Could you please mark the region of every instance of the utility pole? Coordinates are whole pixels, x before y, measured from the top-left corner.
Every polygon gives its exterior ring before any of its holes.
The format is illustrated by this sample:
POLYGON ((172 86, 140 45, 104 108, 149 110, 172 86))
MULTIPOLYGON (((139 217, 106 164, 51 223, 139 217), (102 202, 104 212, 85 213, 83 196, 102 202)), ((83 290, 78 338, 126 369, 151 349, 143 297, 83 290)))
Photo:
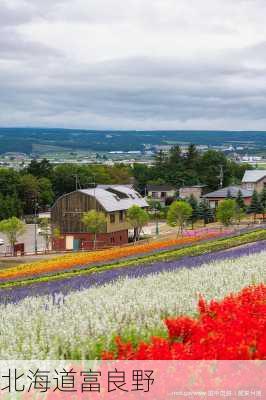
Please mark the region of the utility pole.
POLYGON ((78 176, 79 175, 75 174, 75 187, 77 192, 78 188, 78 182, 79 184, 78 180, 78 176))
POLYGON ((223 165, 221 165, 220 168, 220 175, 218 176, 219 178, 219 187, 222 188, 223 186, 224 174, 223 165))
POLYGON ((35 239, 34 238, 35 247, 34 245, 35 249, 35 253, 36 255, 38 251, 37 234, 37 219, 38 203, 36 199, 35 198, 34 209, 34 233, 35 239))
POLYGON ((159 228, 158 213, 158 209, 156 212, 156 236, 159 236, 159 228))

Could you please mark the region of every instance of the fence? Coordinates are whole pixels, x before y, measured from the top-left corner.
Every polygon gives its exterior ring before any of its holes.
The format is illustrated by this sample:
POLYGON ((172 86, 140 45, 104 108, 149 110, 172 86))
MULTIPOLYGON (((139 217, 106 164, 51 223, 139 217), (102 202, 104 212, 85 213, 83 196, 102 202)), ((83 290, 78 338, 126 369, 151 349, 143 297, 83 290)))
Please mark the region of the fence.
MULTIPOLYGON (((186 230, 183 232, 183 236, 188 237, 194 237, 199 236, 203 234, 208 234, 217 233, 217 236, 212 239, 207 240, 214 240, 219 237, 233 237, 245 233, 262 229, 266 229, 266 223, 261 223, 257 225, 251 224, 244 227, 239 226, 232 228, 212 228, 204 227, 193 230, 186 230)), ((107 244, 97 240, 95 249, 91 248, 89 249, 84 246, 82 248, 74 250, 67 250, 55 251, 50 249, 44 250, 39 250, 36 252, 25 252, 21 245, 21 243, 14 255, 9 245, 8 245, 2 253, 0 250, 0 257, 30 256, 64 254, 76 252, 83 252, 99 251, 113 248, 118 246, 111 245, 113 244, 107 245, 107 244)), ((151 237, 139 240, 138 242, 132 242, 125 244, 119 246, 121 247, 128 247, 137 246, 143 244, 147 244, 151 242, 161 241, 167 238, 177 236, 174 234, 164 236, 164 235, 155 238, 151 238, 151 237)), ((93 245, 93 241, 87 241, 82 243, 89 245, 87 246, 93 245)))

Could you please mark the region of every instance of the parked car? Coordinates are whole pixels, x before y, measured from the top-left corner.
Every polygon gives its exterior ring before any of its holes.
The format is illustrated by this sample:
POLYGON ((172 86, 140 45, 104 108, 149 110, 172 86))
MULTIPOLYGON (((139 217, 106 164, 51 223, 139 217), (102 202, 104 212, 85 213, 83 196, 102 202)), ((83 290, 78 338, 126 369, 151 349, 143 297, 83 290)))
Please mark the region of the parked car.
POLYGON ((0 246, 4 245, 4 240, 0 238, 0 246))

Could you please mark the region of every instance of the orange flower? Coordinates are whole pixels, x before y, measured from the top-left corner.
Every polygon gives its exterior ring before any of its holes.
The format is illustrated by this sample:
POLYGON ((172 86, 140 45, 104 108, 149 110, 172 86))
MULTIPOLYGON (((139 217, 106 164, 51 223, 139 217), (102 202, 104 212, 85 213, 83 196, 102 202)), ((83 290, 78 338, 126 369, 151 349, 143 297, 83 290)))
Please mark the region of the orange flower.
POLYGON ((85 252, 73 253, 58 257, 48 260, 44 260, 32 263, 23 264, 0 271, 0 281, 10 280, 14 279, 32 277, 39 275, 58 272, 66 270, 70 270, 76 267, 102 262, 106 262, 123 258, 152 252, 158 250, 166 249, 174 246, 183 245, 210 238, 219 236, 219 233, 209 233, 191 237, 185 237, 161 241, 142 244, 137 244, 134 246, 127 246, 89 252, 85 252))

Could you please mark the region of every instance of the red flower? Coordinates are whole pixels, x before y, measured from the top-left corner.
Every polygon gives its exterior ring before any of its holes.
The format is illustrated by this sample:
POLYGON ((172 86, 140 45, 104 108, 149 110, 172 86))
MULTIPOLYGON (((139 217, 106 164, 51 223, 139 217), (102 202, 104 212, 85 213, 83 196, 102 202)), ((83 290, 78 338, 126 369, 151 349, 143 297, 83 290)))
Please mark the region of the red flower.
MULTIPOLYGON (((187 360, 198 360, 202 359, 209 360, 243 360, 266 359, 266 285, 251 286, 244 289, 237 295, 230 295, 220 302, 211 301, 209 306, 201 296, 198 304, 199 312, 199 317, 195 319, 184 316, 164 320, 168 330, 168 339, 153 337, 150 343, 140 343, 135 350, 131 343, 123 343, 120 338, 116 338, 117 354, 116 359, 139 359, 168 360, 172 359, 187 360)), ((104 352, 103 359, 110 359, 115 354, 104 352)))

